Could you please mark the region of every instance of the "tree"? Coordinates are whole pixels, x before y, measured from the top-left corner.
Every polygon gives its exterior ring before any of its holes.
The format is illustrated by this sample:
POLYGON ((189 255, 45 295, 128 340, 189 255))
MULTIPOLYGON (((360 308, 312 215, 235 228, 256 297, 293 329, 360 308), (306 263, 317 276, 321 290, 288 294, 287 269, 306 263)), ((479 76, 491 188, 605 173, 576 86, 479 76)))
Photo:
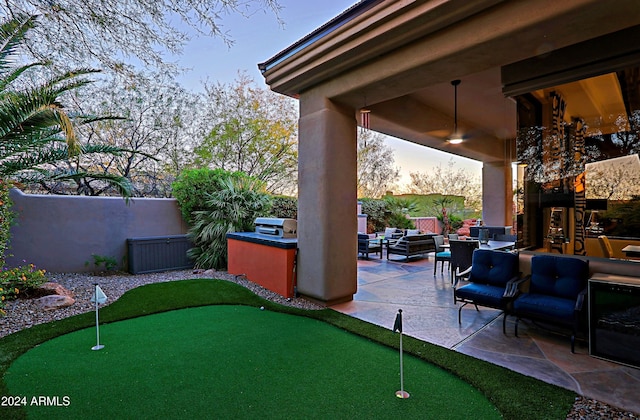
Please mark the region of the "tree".
POLYGON ((239 171, 264 182, 268 191, 278 194, 291 194, 297 190, 297 114, 294 101, 281 95, 277 95, 265 89, 255 87, 254 80, 241 73, 234 84, 206 85, 204 120, 212 122, 213 126, 208 135, 195 147, 193 165, 234 171, 239 171))
POLYGON ((640 160, 637 155, 631 155, 597 162, 587 165, 586 174, 587 198, 602 198, 616 201, 631 200, 635 196, 640 195, 640 160))
POLYGON ((130 185, 127 179, 109 174, 94 174, 82 171, 77 164, 81 157, 90 154, 98 154, 107 155, 122 152, 119 148, 99 144, 88 146, 78 144, 75 127, 96 122, 102 119, 85 115, 70 115, 61 102, 61 97, 86 85, 91 82, 85 77, 95 72, 89 69, 79 69, 48 78, 38 74, 39 85, 26 86, 20 78, 25 74, 46 67, 47 63, 33 63, 15 67, 13 55, 19 55, 19 48, 30 30, 36 26, 36 18, 17 14, 13 19, 3 22, 0 29, 0 177, 10 177, 18 182, 29 183, 42 183, 47 181, 64 182, 74 181, 83 177, 94 179, 106 185, 114 187, 124 196, 130 196, 130 185), (69 165, 63 169, 55 166, 56 162, 67 161, 69 165))
POLYGON ((219 37, 230 46, 233 42, 231 35, 222 25, 222 17, 232 14, 239 14, 247 17, 261 10, 272 11, 276 17, 281 7, 276 0, 84 0, 7 0, 0 3, 0 10, 4 16, 40 15, 43 24, 35 29, 27 45, 30 56, 37 60, 47 60, 54 57, 58 65, 66 64, 70 67, 93 65, 119 73, 130 71, 125 61, 137 61, 149 68, 156 68, 164 72, 175 74, 176 66, 165 58, 167 54, 178 54, 189 39, 189 31, 193 31, 199 36, 219 37))
POLYGON ((378 198, 384 195, 389 189, 393 188, 394 183, 399 179, 400 169, 394 166, 394 162, 393 151, 389 146, 385 145, 383 136, 370 130, 362 129, 358 134, 357 171, 357 177, 358 197, 378 198))
POLYGON ((198 111, 201 106, 201 98, 160 76, 139 74, 135 79, 129 79, 121 84, 103 84, 85 92, 78 99, 78 106, 82 111, 107 115, 118 115, 122 118, 101 121, 88 127, 81 131, 82 141, 89 145, 97 142, 123 148, 125 152, 107 159, 85 159, 82 163, 86 168, 105 173, 115 173, 131 180, 135 196, 167 197, 171 195, 171 184, 179 173, 186 167, 190 158, 189 151, 193 149, 193 140, 205 136, 198 111))
POLYGON ((465 207, 478 211, 482 206, 482 188, 480 179, 472 177, 466 170, 461 168, 455 169, 455 164, 453 160, 449 160, 446 168, 440 164, 429 173, 425 172, 414 172, 410 173, 411 180, 410 189, 411 193, 420 194, 430 194, 457 195, 465 197, 465 207))

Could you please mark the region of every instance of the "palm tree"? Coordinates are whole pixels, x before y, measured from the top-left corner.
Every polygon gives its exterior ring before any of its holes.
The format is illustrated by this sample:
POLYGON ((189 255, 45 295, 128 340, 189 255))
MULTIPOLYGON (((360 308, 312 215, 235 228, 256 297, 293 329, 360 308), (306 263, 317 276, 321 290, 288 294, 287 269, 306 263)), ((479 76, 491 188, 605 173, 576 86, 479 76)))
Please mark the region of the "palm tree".
POLYGON ((97 179, 114 186, 123 197, 131 196, 131 186, 129 180, 123 177, 109 174, 95 174, 78 171, 78 160, 83 154, 95 153, 118 154, 122 149, 106 145, 80 145, 73 127, 105 119, 98 117, 68 114, 60 100, 62 96, 91 82, 85 77, 97 71, 90 69, 80 69, 55 76, 46 76, 48 63, 37 62, 19 66, 12 65, 19 54, 18 50, 29 30, 37 24, 37 16, 16 15, 0 24, 0 177, 28 184, 39 183, 50 180, 65 182, 89 178, 97 179), (35 85, 26 81, 21 76, 42 68, 35 85), (57 169, 51 164, 63 161, 69 162, 65 170, 57 169))
POLYGON ((270 196, 266 192, 264 182, 245 175, 240 176, 230 173, 225 177, 217 180, 218 191, 209 194, 209 199, 206 203, 208 210, 194 211, 194 223, 189 233, 195 247, 188 251, 189 256, 194 259, 196 267, 206 269, 213 268, 218 269, 227 267, 227 233, 247 231, 252 231, 256 228, 254 222, 256 217, 268 214, 271 206, 270 196))

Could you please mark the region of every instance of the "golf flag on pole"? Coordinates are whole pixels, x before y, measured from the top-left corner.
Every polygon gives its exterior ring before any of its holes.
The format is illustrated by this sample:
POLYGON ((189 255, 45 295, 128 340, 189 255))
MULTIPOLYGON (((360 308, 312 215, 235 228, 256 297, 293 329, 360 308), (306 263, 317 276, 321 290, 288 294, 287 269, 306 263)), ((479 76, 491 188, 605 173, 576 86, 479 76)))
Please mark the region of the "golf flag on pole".
POLYGON ((105 347, 100 344, 99 325, 99 304, 103 304, 106 302, 107 298, 106 294, 102 290, 96 282, 95 285, 95 290, 91 300, 92 303, 95 303, 96 319, 96 341, 97 341, 96 345, 92 347, 92 350, 99 350, 105 347))
POLYGON ((402 309, 399 309, 397 314, 395 320, 393 328, 393 332, 399 331, 398 332, 402 333, 403 330, 402 325, 402 309))
POLYGON ((106 302, 107 298, 106 294, 103 291, 96 283, 95 287, 95 291, 91 299, 91 303, 103 304, 106 302))
POLYGON ((410 397, 410 394, 404 390, 403 360, 403 345, 402 338, 403 334, 402 317, 402 309, 399 309, 394 322, 393 331, 394 332, 398 331, 400 334, 399 348, 400 356, 400 390, 395 393, 398 398, 405 399, 410 397))

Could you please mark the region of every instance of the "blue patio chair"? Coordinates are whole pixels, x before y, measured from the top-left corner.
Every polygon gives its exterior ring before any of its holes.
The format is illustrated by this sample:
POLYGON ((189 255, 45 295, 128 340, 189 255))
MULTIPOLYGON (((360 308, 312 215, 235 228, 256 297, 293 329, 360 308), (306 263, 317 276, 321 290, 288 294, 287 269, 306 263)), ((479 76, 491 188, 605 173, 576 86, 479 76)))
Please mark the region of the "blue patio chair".
POLYGON ((515 331, 516 337, 518 332, 518 324, 521 318, 542 322, 555 326, 571 328, 571 352, 574 353, 575 343, 575 337, 582 325, 582 318, 586 316, 585 300, 589 273, 589 261, 576 258, 545 255, 534 255, 531 260, 531 274, 525 279, 528 283, 528 292, 523 293, 514 300, 510 314, 516 316, 515 331))
MULTIPOLYGON (((473 253, 472 264, 468 271, 467 283, 459 287, 460 276, 456 276, 456 281, 454 285, 454 303, 462 302, 458 312, 458 320, 461 325, 461 311, 464 306, 471 303, 478 309, 478 305, 505 311, 518 292, 518 286, 524 279, 519 279, 518 264, 518 256, 513 253, 503 251, 476 249, 473 253)), ((506 312, 503 318, 503 333, 506 333, 506 312)))

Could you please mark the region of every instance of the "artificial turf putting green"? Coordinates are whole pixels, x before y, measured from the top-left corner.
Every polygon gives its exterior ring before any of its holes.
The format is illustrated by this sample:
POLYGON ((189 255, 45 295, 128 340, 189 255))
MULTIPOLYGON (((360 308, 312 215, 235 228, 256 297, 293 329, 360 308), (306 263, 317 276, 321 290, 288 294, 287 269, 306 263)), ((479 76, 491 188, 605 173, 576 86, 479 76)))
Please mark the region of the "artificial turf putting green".
MULTIPOLYGON (((103 324, 179 309, 211 305, 239 305, 258 308, 262 305, 270 311, 298 315, 321 321, 388 347, 398 349, 398 334, 390 331, 391 326, 384 328, 329 309, 310 311, 284 306, 260 298, 242 286, 224 280, 196 279, 145 285, 129 291, 116 301, 101 309, 100 319, 103 324)), ((505 419, 524 420, 561 419, 566 417, 574 403, 575 393, 466 355, 409 337, 405 335, 404 346, 406 353, 445 369, 482 392, 498 409, 505 419)), ((50 340, 68 333, 95 326, 95 314, 90 312, 53 322, 37 325, 9 335, 0 339, 0 396, 10 396, 5 379, 5 374, 14 361, 29 350, 50 340)), ((25 419, 26 414, 22 407, 0 406, 0 419, 25 419)), ((438 418, 441 413, 436 413, 433 417, 438 418)))
POLYGON ((101 351, 91 351, 95 341, 95 328, 88 328, 50 340, 20 356, 4 375, 10 395, 40 396, 67 396, 70 404, 66 407, 27 407, 29 418, 249 418, 452 418, 500 418, 497 409, 477 390, 458 378, 417 358, 404 355, 405 389, 411 393, 411 398, 402 401, 393 395, 399 388, 399 355, 396 351, 317 320, 243 306, 208 306, 162 313, 101 326, 101 341, 106 347, 101 351))

